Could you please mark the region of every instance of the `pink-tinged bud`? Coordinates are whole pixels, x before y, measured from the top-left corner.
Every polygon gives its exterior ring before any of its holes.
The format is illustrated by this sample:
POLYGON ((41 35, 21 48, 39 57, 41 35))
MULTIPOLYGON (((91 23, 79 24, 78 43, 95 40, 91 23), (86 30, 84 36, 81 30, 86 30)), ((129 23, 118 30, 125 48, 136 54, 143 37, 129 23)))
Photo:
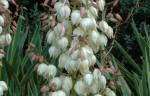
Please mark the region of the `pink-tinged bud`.
POLYGON ((80 10, 80 15, 82 18, 85 12, 85 8, 83 7, 81 7, 80 10))
POLYGON ((112 62, 110 61, 109 60, 109 65, 112 66, 112 62))
POLYGON ((80 52, 80 57, 82 61, 83 61, 85 57, 84 58, 84 53, 82 48, 80 52))
POLYGON ((29 10, 25 7, 21 7, 25 10, 27 11, 29 10))
POLYGON ((85 44, 88 44, 88 40, 84 38, 82 39, 85 44))
POLYGON ((54 5, 57 0, 52 0, 51 3, 51 5, 54 5))
POLYGON ((15 16, 18 16, 19 15, 17 11, 15 12, 15 16))
POLYGON ((122 87, 122 84, 118 81, 116 81, 117 85, 120 87, 122 87))
POLYGON ((115 14, 116 18, 121 21, 123 21, 122 16, 121 18, 120 14, 116 13, 118 14, 115 14))
POLYGON ((29 49, 26 49, 25 53, 28 53, 29 52, 31 48, 27 48, 29 49))
POLYGON ((114 17, 113 13, 108 13, 108 15, 110 18, 114 18, 114 17))
POLYGON ((75 50, 76 49, 72 48, 69 53, 70 56, 75 50))
POLYGON ((77 35, 76 34, 72 34, 72 37, 77 37, 77 35))
POLYGON ((28 56, 32 56, 33 55, 32 51, 29 55, 28 53, 28 56))
POLYGON ((45 0, 44 3, 46 6, 48 4, 49 0, 45 0))
POLYGON ((46 15, 45 11, 44 13, 42 13, 41 12, 40 17, 44 17, 42 16, 46 15))
POLYGON ((32 62, 36 60, 34 59, 37 59, 37 55, 34 54, 32 57, 32 61, 31 59, 32 62))
POLYGON ((110 18, 110 21, 117 23, 118 21, 118 20, 114 18, 110 18))
POLYGON ((25 17, 20 15, 19 18, 22 18, 20 19, 25 20, 25 17))
POLYGON ((95 3, 92 2, 92 4, 91 2, 92 6, 96 8, 97 9, 99 9, 99 6, 95 3))
POLYGON ((79 44, 77 42, 74 48, 76 50, 79 48, 79 44))
POLYGON ((39 56, 39 61, 42 62, 43 62, 43 56, 39 56))
POLYGON ((35 72, 38 68, 39 64, 36 64, 34 67, 33 72, 35 72))
POLYGON ((118 74, 115 74, 115 76, 119 77, 124 75, 120 73, 116 73, 118 74))
POLYGON ((119 0, 114 0, 113 4, 114 8, 119 2, 119 0))
POLYGON ((17 25, 16 21, 13 21, 13 24, 16 28, 17 26, 17 25))
POLYGON ((49 87, 45 85, 46 86, 43 86, 40 90, 40 92, 45 92, 49 90, 49 87))
POLYGON ((100 66, 99 68, 100 72, 102 72, 104 68, 104 66, 100 66))
POLYGON ((111 80, 109 83, 110 86, 114 86, 114 81, 111 80))
POLYGON ((112 74, 114 74, 114 71, 110 68, 105 69, 112 74))
POLYGON ((114 73, 116 73, 116 70, 114 66, 109 67, 111 68, 114 73))
POLYGON ((51 21, 51 25, 53 28, 56 24, 56 21, 54 20, 51 21))
POLYGON ((3 65, 1 61, 0 62, 0 67, 4 66, 3 65))

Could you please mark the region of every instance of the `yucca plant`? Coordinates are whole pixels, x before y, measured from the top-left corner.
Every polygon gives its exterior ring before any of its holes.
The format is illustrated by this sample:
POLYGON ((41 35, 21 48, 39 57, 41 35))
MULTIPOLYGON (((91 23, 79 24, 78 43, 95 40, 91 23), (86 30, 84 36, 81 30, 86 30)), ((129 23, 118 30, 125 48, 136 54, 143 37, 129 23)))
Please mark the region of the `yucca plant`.
POLYGON ((117 47, 124 56, 125 58, 128 62, 128 67, 129 65, 131 70, 130 70, 126 68, 126 65, 124 65, 116 58, 112 55, 111 56, 112 60, 114 64, 124 76, 125 77, 120 77, 120 79, 119 79, 123 86, 122 87, 120 91, 122 90, 123 96, 150 96, 150 68, 149 70, 150 62, 150 34, 148 32, 148 27, 145 23, 144 26, 145 36, 142 36, 138 30, 134 22, 132 22, 132 26, 134 34, 135 35, 139 46, 142 53, 141 59, 141 63, 135 61, 125 50, 117 41, 115 42, 117 47))

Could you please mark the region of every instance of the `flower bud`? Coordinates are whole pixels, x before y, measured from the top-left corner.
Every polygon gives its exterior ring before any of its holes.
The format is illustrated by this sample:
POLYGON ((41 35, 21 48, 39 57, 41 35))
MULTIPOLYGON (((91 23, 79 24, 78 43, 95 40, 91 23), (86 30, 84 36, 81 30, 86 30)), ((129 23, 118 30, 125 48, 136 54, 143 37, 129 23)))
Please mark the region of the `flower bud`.
POLYGON ((77 94, 81 96, 85 94, 87 90, 86 88, 86 84, 81 80, 80 80, 75 83, 74 90, 75 90, 77 94))
POLYGON ((85 74, 84 77, 84 81, 87 85, 91 85, 93 81, 93 75, 91 74, 85 74))
POLYGON ((98 45, 99 43, 101 47, 103 47, 107 45, 107 41, 108 41, 107 37, 103 34, 102 35, 101 33, 99 38, 98 45))
POLYGON ((60 50, 55 47, 56 46, 51 46, 49 49, 49 53, 50 57, 51 57, 58 58, 56 57, 60 54, 60 50))
POLYGON ((79 24, 81 19, 80 12, 79 10, 74 10, 71 15, 71 21, 73 25, 75 25, 79 24))
POLYGON ((5 45, 3 46, 8 45, 10 44, 12 39, 10 34, 4 34, 0 36, 0 45, 5 45))
POLYGON ((52 78, 55 77, 55 76, 57 72, 57 68, 53 65, 48 65, 47 71, 46 72, 47 76, 51 78, 52 76, 52 78))
POLYGON ((4 25, 4 21, 5 21, 3 16, 0 15, 0 25, 4 25))
POLYGON ((42 63, 43 64, 39 64, 37 71, 39 75, 45 75, 46 71, 48 67, 46 64, 42 63))
POLYGON ((51 44, 55 39, 55 35, 53 31, 46 33, 48 34, 47 39, 47 43, 51 44))
POLYGON ((88 60, 84 60, 80 62, 80 66, 79 67, 80 71, 82 74, 86 74, 90 73, 89 68, 89 61, 88 60))
POLYGON ((1 34, 3 29, 1 25, 0 28, 0 34, 1 34))
POLYGON ((106 78, 102 75, 101 74, 100 80, 100 84, 102 89, 105 89, 106 85, 106 78))
POLYGON ((98 0, 97 4, 98 4, 100 11, 104 11, 105 4, 105 0, 98 0))
POLYGON ((57 86, 53 86, 52 88, 58 90, 56 89, 60 89, 62 85, 62 81, 61 78, 57 77, 53 78, 50 82, 51 84, 55 84, 57 86))
POLYGON ((60 13, 58 14, 62 17, 60 18, 68 18, 70 16, 71 10, 67 5, 65 5, 61 7, 58 12, 60 13))
POLYGON ((93 73, 93 77, 96 81, 96 79, 100 79, 101 78, 101 74, 100 70, 96 68, 97 69, 94 69, 93 73))
POLYGON ((67 48, 68 44, 68 39, 66 37, 62 37, 56 41, 56 47, 59 49, 63 49, 67 48))
POLYGON ((1 0, 0 3, 0 7, 1 9, 1 5, 2 5, 4 9, 8 9, 9 8, 9 4, 7 0, 1 0))
POLYGON ((99 26, 102 32, 106 32, 108 30, 109 26, 106 21, 104 21, 102 20, 99 24, 99 26))
POLYGON ((0 86, 2 86, 3 91, 9 90, 8 89, 7 85, 4 81, 0 81, 0 86))
POLYGON ((63 77, 62 88, 65 92, 69 93, 72 88, 73 84, 72 83, 72 78, 70 77, 63 77))

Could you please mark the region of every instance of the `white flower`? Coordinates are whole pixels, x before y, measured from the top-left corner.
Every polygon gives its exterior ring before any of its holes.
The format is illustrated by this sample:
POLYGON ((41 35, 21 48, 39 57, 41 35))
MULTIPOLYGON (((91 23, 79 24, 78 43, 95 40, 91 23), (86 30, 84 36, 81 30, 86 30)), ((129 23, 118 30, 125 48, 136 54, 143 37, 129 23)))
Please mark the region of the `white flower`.
POLYGON ((48 65, 47 71, 46 72, 47 76, 51 78, 51 77, 55 77, 55 76, 57 72, 57 68, 53 65, 48 65))
POLYGON ((103 90, 106 86, 106 82, 107 82, 105 77, 102 75, 100 77, 100 85, 103 90))
POLYGON ((1 34, 3 29, 1 25, 0 28, 0 34, 1 34))
POLYGON ((78 27, 73 30, 73 34, 77 35, 78 36, 84 36, 84 31, 79 27, 78 27))
POLYGON ((91 5, 87 11, 87 15, 90 17, 94 17, 95 19, 98 15, 98 10, 94 7, 92 6, 91 5))
POLYGON ((48 33, 47 42, 47 43, 51 44, 55 39, 55 35, 53 31, 51 31, 48 33))
POLYGON ((66 92, 69 93, 72 88, 73 84, 72 83, 72 79, 73 78, 69 77, 65 76, 67 77, 63 77, 62 83, 63 81, 62 85, 62 89, 66 92))
POLYGON ((47 70, 48 66, 46 64, 42 63, 43 64, 39 64, 37 71, 39 75, 45 75, 45 73, 47 70))
POLYGON ((102 20, 103 21, 99 22, 99 26, 102 32, 104 32, 104 33, 108 30, 109 26, 106 21, 102 20))
POLYGON ((97 1, 100 11, 104 11, 105 4, 105 0, 98 0, 98 3, 97 1))
POLYGON ((107 45, 107 41, 108 41, 107 37, 103 34, 100 34, 100 35, 99 39, 98 44, 103 47, 107 45))
POLYGON ((0 25, 4 25, 4 20, 3 16, 0 15, 0 25))
POLYGON ((92 43, 97 44, 100 37, 100 34, 95 30, 91 31, 93 32, 89 32, 89 37, 88 37, 90 42, 94 42, 92 43))
POLYGON ((65 92, 61 90, 59 90, 57 91, 52 93, 52 96, 67 96, 65 92))
POLYGON ((93 75, 91 74, 85 74, 84 76, 84 80, 87 85, 91 85, 93 81, 93 75))
POLYGON ((56 2, 54 6, 54 8, 56 9, 57 13, 64 4, 61 2, 56 2))
POLYGON ((4 91, 8 90, 7 84, 3 81, 0 81, 0 87, 1 85, 4 91))
POLYGON ((107 88, 106 87, 105 95, 108 96, 116 96, 116 95, 111 89, 107 88))
POLYGON ((65 27, 60 23, 59 23, 55 26, 54 30, 56 35, 59 36, 63 36, 65 33, 65 27))
POLYGON ((57 77, 53 78, 50 82, 51 84, 55 84, 56 86, 53 87, 53 89, 60 89, 62 85, 62 82, 61 78, 57 77))
POLYGON ((96 57, 97 56, 93 55, 89 58, 89 66, 94 66, 94 65, 96 62, 96 57))
POLYGON ((4 95, 3 94, 3 89, 1 85, 0 87, 0 96, 4 95))
POLYGON ((49 49, 49 53, 50 57, 55 57, 56 58, 60 53, 60 49, 58 49, 54 46, 51 46, 49 49))
POLYGON ((68 18, 70 15, 71 9, 66 5, 65 5, 61 7, 58 12, 60 13, 58 14, 62 17, 60 18, 68 18))
POLYGON ((83 18, 80 23, 80 25, 83 29, 84 31, 88 31, 92 30, 96 28, 96 23, 95 19, 89 18, 83 18))
POLYGON ((93 95, 96 96, 103 96, 99 94, 95 94, 97 95, 93 95))
POLYGON ((5 45, 3 46, 8 45, 11 43, 12 39, 10 34, 2 34, 4 35, 0 35, 0 45, 5 45))
POLYGON ((67 48, 68 44, 68 39, 66 37, 62 37, 56 41, 56 47, 60 49, 64 49, 67 48))
POLYGON ((113 31, 112 27, 109 26, 107 31, 104 33, 111 39, 113 36, 113 31))
POLYGON ((93 77, 96 81, 96 79, 100 79, 101 77, 101 73, 99 69, 95 68, 93 72, 93 77))
POLYGON ((78 48, 77 50, 76 50, 71 54, 71 58, 74 60, 78 59, 80 54, 80 52, 78 48))
POLYGON ((93 94, 95 94, 99 92, 100 88, 100 84, 98 80, 94 80, 94 81, 90 87, 89 86, 89 91, 93 94))
MULTIPOLYGON (((7 0, 1 0, 0 3, 1 4, 2 4, 5 9, 8 9, 9 8, 9 4, 7 0)), ((1 8, 1 7, 0 6, 0 8, 1 8)))
POLYGON ((76 82, 74 88, 74 89, 78 95, 81 95, 79 96, 86 94, 84 93, 88 93, 87 92, 86 84, 81 80, 80 80, 76 82))
POLYGON ((68 35, 71 35, 72 33, 72 26, 71 21, 67 20, 63 20, 62 25, 63 25, 65 29, 65 33, 68 35))
POLYGON ((79 24, 81 19, 80 12, 79 10, 74 10, 71 15, 71 21, 73 25, 75 25, 79 24))
POLYGON ((69 57, 65 54, 62 54, 61 56, 60 54, 58 67, 60 68, 64 68, 67 61, 69 57))
POLYGON ((80 66, 79 67, 80 71, 82 74, 86 74, 90 73, 89 68, 89 62, 86 58, 86 60, 80 61, 80 66))

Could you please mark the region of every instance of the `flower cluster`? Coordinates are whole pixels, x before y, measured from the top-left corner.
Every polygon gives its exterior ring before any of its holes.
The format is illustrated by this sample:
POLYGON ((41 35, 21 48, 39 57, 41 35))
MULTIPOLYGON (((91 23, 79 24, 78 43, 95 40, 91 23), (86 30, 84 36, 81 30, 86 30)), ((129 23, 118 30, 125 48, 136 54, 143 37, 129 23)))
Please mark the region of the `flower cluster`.
POLYGON ((9 90, 8 89, 7 85, 4 81, 0 81, 0 96, 4 95, 3 94, 3 91, 9 90))
POLYGON ((47 43, 51 45, 49 49, 49 53, 50 57, 54 58, 58 58, 59 56, 59 62, 58 67, 67 71, 67 75, 69 76, 64 76, 63 74, 59 76, 56 76, 57 68, 53 65, 39 64, 38 70, 37 70, 39 74, 50 80, 50 84, 43 88, 51 88, 55 92, 50 92, 50 96, 69 96, 73 94, 74 94, 74 92, 80 96, 87 96, 88 94, 92 94, 95 96, 101 96, 105 94, 107 96, 116 96, 114 92, 109 88, 106 87, 107 80, 106 79, 102 72, 98 68, 92 69, 91 70, 91 66, 93 68, 97 60, 95 55, 93 53, 97 53, 100 49, 103 50, 107 44, 109 37, 109 39, 113 38, 113 30, 111 26, 109 26, 105 20, 97 21, 98 14, 99 11, 102 12, 105 10, 105 1, 103 0, 96 0, 96 3, 92 0, 73 0, 73 2, 70 2, 66 0, 59 0, 59 2, 56 2, 56 0, 52 0, 52 4, 54 4, 54 6, 55 12, 49 16, 50 24, 52 28, 47 34, 47 43), (75 90, 73 91, 70 90, 75 90))

